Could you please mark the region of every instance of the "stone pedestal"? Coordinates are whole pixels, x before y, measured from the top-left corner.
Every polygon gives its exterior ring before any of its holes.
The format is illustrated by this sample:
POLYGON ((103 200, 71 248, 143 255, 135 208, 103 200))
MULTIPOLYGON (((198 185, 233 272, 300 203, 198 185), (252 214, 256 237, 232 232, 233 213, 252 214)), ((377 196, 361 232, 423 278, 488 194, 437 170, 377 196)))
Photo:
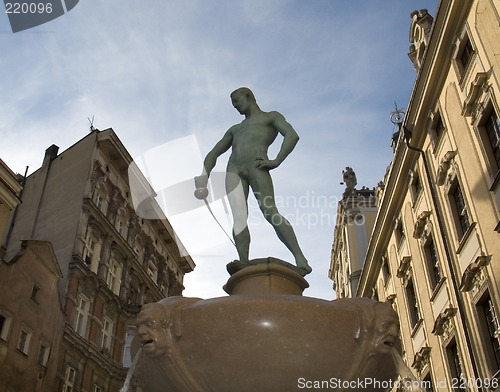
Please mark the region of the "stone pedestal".
POLYGON ((290 295, 302 295, 304 289, 309 287, 308 283, 296 270, 297 268, 288 263, 278 259, 272 258, 251 260, 251 265, 236 272, 231 276, 224 287, 224 291, 230 295, 275 295, 279 294, 290 295))

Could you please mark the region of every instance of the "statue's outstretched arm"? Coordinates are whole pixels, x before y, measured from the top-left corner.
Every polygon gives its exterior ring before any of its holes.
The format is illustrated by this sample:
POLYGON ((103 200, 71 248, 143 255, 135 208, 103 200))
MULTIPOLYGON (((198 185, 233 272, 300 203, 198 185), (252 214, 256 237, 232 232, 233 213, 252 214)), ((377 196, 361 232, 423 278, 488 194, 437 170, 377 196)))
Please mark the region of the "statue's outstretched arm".
POLYGON ((195 178, 195 184, 197 188, 202 187, 206 187, 211 172, 215 166, 218 157, 227 151, 231 147, 233 138, 232 129, 229 129, 222 138, 207 155, 204 160, 204 164, 203 171, 201 175, 195 178))

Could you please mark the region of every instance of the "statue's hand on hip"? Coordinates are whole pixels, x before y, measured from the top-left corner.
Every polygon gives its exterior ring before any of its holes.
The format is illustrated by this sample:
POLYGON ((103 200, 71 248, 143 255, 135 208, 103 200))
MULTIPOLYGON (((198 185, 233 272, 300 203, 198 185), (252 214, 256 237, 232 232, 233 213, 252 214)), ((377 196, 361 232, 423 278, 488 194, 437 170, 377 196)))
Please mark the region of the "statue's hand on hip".
POLYGON ((256 166, 258 169, 265 170, 271 170, 279 166, 279 163, 275 160, 270 160, 261 158, 257 158, 256 161, 256 166))

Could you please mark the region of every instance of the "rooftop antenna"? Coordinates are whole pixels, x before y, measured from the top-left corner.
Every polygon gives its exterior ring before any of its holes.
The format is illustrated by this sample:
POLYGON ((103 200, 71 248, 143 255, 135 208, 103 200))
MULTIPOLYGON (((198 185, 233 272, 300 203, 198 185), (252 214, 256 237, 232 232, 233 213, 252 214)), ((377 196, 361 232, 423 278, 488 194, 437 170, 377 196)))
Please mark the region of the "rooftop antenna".
POLYGON ((394 111, 390 113, 390 120, 393 124, 399 128, 403 122, 405 113, 403 109, 402 108, 398 108, 397 103, 394 101, 395 110, 394 111))
POLYGON ((94 116, 92 116, 92 120, 89 119, 91 118, 87 118, 90 124, 90 132, 92 132, 96 130, 97 129, 93 126, 94 120, 94 116))
POLYGON ((390 121, 394 124, 393 133, 391 139, 391 145, 393 149, 394 153, 398 142, 401 128, 404 121, 404 119, 405 113, 403 109, 399 108, 398 107, 396 102, 394 102, 395 109, 394 111, 390 113, 390 121))

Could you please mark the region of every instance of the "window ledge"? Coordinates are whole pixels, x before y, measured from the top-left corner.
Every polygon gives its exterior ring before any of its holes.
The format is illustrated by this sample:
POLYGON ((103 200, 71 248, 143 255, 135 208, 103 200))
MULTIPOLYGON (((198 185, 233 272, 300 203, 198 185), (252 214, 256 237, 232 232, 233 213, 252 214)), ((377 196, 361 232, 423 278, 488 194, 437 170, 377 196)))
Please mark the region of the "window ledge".
POLYGON ((414 338, 418 330, 422 324, 424 319, 420 318, 413 327, 411 333, 411 338, 414 338))
POLYGON ((491 191, 489 192, 494 192, 499 184, 500 184, 500 170, 498 170, 496 174, 492 177, 493 179, 492 183, 489 190, 491 191))
POLYGON ((432 292, 430 297, 431 303, 435 299, 438 293, 446 280, 446 277, 442 277, 438 283, 437 283, 432 292))
POLYGON ((456 254, 460 254, 464 247, 467 242, 468 238, 470 237, 472 232, 474 231, 475 227, 478 224, 475 222, 473 222, 469 227, 465 233, 463 235, 459 241, 459 245, 456 251, 456 254))
POLYGON ((28 354, 24 352, 19 349, 16 349, 16 351, 20 354, 25 357, 28 357, 28 354))

